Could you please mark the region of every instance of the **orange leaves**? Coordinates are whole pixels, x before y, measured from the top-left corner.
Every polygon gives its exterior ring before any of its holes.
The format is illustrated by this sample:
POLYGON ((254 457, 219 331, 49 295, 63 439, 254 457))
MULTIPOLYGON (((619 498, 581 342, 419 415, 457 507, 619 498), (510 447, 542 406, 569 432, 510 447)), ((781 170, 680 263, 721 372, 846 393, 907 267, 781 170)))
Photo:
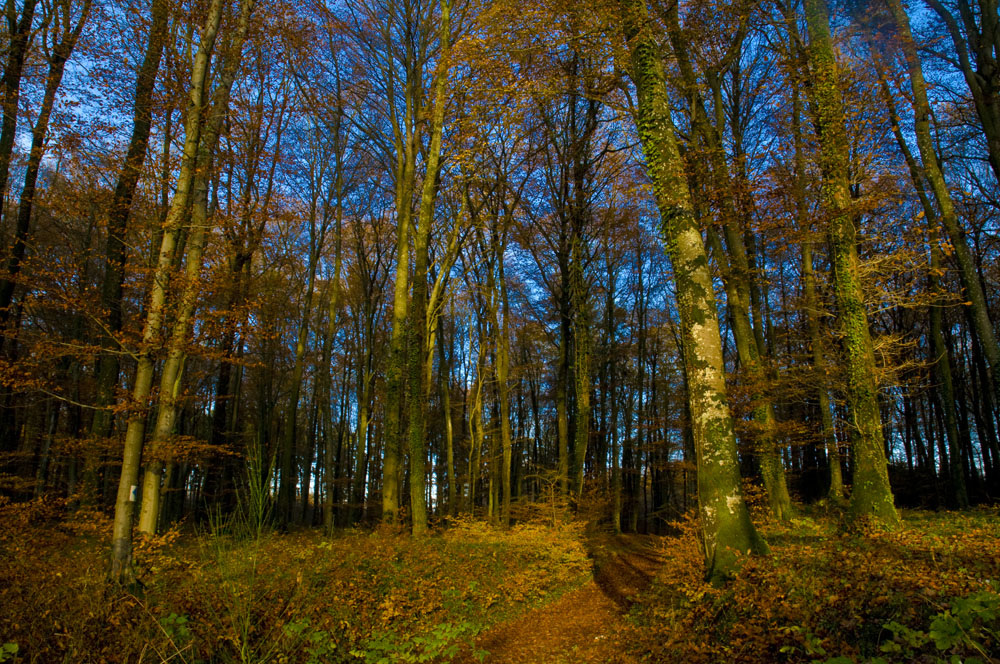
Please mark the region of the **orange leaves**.
POLYGON ((1000 526, 992 513, 930 514, 907 515, 906 527, 895 533, 872 532, 843 534, 829 521, 798 519, 790 526, 769 524, 765 533, 774 553, 770 559, 748 558, 741 572, 723 589, 712 589, 700 580, 701 561, 697 553, 697 534, 692 522, 683 523, 681 537, 670 542, 670 558, 640 609, 635 611, 636 623, 627 640, 636 643, 636 654, 653 654, 659 660, 694 662, 824 661, 835 656, 862 659, 878 656, 880 644, 893 635, 882 627, 891 620, 914 629, 925 629, 931 617, 948 607, 951 598, 967 596, 984 588, 988 579, 1000 578, 1000 526))

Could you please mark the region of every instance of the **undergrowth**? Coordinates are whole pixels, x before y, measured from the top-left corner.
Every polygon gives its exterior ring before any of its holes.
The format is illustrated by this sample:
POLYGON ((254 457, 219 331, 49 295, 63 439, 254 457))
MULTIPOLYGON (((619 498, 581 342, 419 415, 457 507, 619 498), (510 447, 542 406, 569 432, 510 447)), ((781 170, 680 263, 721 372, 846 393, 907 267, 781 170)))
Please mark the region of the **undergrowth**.
POLYGON ((904 513, 904 527, 896 532, 845 532, 836 521, 823 515, 803 516, 786 525, 766 523, 761 530, 771 545, 772 557, 747 559, 741 571, 721 589, 705 583, 696 522, 684 521, 679 537, 663 541, 668 561, 641 602, 633 608, 627 629, 619 637, 622 649, 644 662, 802 662, 830 664, 928 662, 967 663, 1000 661, 991 657, 1000 651, 1000 523, 995 509, 962 513, 904 513))
POLYGON ((103 517, 70 515, 40 504, 0 507, 0 643, 17 644, 7 662, 230 662, 377 663, 442 661, 491 624, 555 597, 589 577, 589 564, 577 528, 524 525, 503 532, 476 521, 460 521, 442 533, 416 540, 398 529, 341 532, 330 539, 311 532, 281 534, 262 532, 251 538, 236 537, 228 527, 198 536, 172 531, 137 543, 136 558, 144 591, 140 594, 112 594, 103 581, 111 525, 103 517))
MULTIPOLYGON (((101 515, 67 511, 57 500, 0 506, 0 662, 251 662, 352 663, 439 662, 486 655, 471 645, 482 630, 553 599, 589 579, 590 569, 580 525, 525 524, 503 532, 478 521, 460 520, 429 537, 413 539, 400 529, 350 530, 328 538, 312 532, 276 534, 259 527, 251 536, 239 535, 239 524, 219 523, 212 533, 196 535, 175 530, 137 542, 138 569, 144 588, 141 594, 111 593, 103 583, 111 524, 101 515)), ((789 524, 762 523, 761 530, 771 545, 771 557, 746 559, 742 570, 720 589, 705 582, 696 522, 680 522, 677 537, 647 539, 667 561, 613 639, 624 662, 779 662, 896 664, 906 662, 965 664, 996 662, 1000 646, 1000 524, 996 509, 951 513, 904 512, 904 527, 891 533, 874 530, 847 532, 833 515, 805 510, 789 524)))

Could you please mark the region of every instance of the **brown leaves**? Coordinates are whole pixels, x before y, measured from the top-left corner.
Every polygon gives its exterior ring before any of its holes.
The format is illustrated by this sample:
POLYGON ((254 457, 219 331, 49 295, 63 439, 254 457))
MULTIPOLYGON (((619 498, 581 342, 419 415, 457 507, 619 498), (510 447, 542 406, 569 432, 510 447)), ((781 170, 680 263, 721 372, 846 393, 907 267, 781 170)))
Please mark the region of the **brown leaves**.
POLYGON ((961 597, 983 589, 988 579, 1000 578, 1000 526, 993 514, 910 514, 899 532, 840 533, 832 522, 797 518, 791 525, 767 524, 765 534, 772 548, 773 558, 748 558, 742 571, 723 589, 713 589, 701 580, 702 561, 697 554, 697 532, 688 524, 669 550, 673 554, 637 615, 638 624, 629 638, 639 654, 651 654, 664 661, 707 662, 822 661, 835 656, 874 657, 882 639, 892 637, 882 626, 892 620, 917 629, 926 629, 930 617, 944 609, 942 598, 961 597))

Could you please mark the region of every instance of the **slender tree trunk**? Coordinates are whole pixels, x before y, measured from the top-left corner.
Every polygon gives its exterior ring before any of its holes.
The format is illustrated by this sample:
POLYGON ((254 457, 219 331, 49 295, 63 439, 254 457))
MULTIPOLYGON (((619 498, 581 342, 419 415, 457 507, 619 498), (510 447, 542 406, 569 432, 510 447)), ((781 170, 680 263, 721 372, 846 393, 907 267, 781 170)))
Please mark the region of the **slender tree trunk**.
MULTIPOLYGON (((571 485, 578 500, 582 496, 585 464, 590 431, 591 407, 590 382, 591 374, 591 346, 589 305, 583 269, 584 254, 582 233, 575 232, 571 241, 570 290, 570 298, 573 305, 573 373, 575 384, 576 418, 572 456, 573 466, 571 476, 571 485)), ((582 188, 576 190, 582 193, 582 188)))
POLYGON ((193 194, 192 213, 192 234, 189 238, 188 245, 184 287, 179 299, 178 312, 174 320, 167 349, 167 356, 161 369, 159 399, 156 421, 151 438, 147 446, 148 456, 142 486, 142 498, 138 526, 139 532, 149 535, 156 534, 160 510, 161 478, 165 462, 171 461, 170 439, 173 435, 179 404, 188 337, 200 288, 200 272, 208 222, 207 201, 207 182, 200 175, 193 194))
MULTIPOLYGON (((302 380, 305 367, 305 353, 308 340, 310 318, 312 314, 312 304, 315 276, 323 237, 313 239, 315 246, 311 247, 301 318, 297 334, 288 408, 286 413, 281 446, 281 476, 278 505, 279 517, 286 525, 294 521, 294 500, 298 474, 296 466, 295 450, 297 435, 297 416, 302 380)), ((312 213, 311 228, 315 231, 315 201, 312 213)))
POLYGON ((5 14, 7 24, 6 47, 7 57, 0 85, 2 92, 3 116, 0 131, 0 214, 4 214, 7 186, 13 149, 16 137, 20 87, 25 61, 32 44, 34 14, 38 0, 25 0, 19 17, 16 13, 14 2, 8 2, 5 14))
POLYGON ((105 351, 98 356, 96 371, 96 407, 91 428, 91 441, 85 454, 83 481, 83 498, 85 503, 93 505, 96 501, 97 481, 97 468, 100 458, 99 443, 110 436, 113 423, 113 414, 110 409, 113 403, 120 373, 120 363, 116 349, 118 342, 115 336, 122 330, 123 322, 122 300, 127 252, 126 236, 133 198, 146 156, 152 121, 152 96, 166 38, 169 13, 168 0, 153 0, 151 10, 152 19, 144 57, 137 76, 133 117, 133 129, 122 170, 118 178, 110 208, 108 219, 104 274, 101 288, 100 305, 104 321, 102 344, 105 351))
POLYGON ((968 507, 969 502, 959 449, 958 429, 954 390, 949 355, 942 332, 942 302, 945 297, 939 281, 938 274, 943 262, 941 252, 934 238, 931 238, 931 260, 929 274, 929 283, 930 291, 937 296, 930 306, 930 334, 934 356, 933 363, 934 372, 939 384, 940 397, 943 405, 945 428, 948 445, 951 503, 960 509, 968 507))
MULTIPOLYGON (((163 463, 172 460, 169 439, 173 435, 179 404, 187 344, 199 295, 203 252, 208 234, 209 219, 208 200, 209 177, 214 155, 227 113, 231 91, 236 77, 247 31, 252 0, 242 0, 240 14, 232 41, 225 47, 217 86, 213 92, 209 115, 199 131, 199 142, 190 198, 190 226, 185 244, 186 258, 184 285, 176 306, 177 310, 167 347, 167 356, 160 375, 160 398, 153 435, 149 445, 150 457, 143 480, 143 493, 139 519, 139 531, 147 535, 155 534, 160 510, 160 492, 163 463)), ((183 224, 178 224, 177 231, 185 231, 183 224)), ((175 260, 183 253, 179 250, 175 252, 175 260)))
POLYGON ((439 352, 439 375, 440 395, 444 419, 448 491, 447 508, 447 513, 453 517, 457 515, 457 479, 455 471, 454 450, 453 415, 450 397, 451 385, 451 370, 445 343, 443 319, 439 318, 438 322, 439 352))
POLYGON ((222 15, 222 0, 212 0, 201 35, 199 47, 192 66, 188 108, 185 123, 186 134, 177 186, 164 226, 156 268, 153 276, 142 337, 142 343, 137 360, 138 367, 132 392, 131 407, 125 438, 123 461, 116 500, 109 579, 119 583, 134 583, 132 563, 132 513, 136 499, 140 458, 142 453, 146 416, 154 369, 153 345, 163 326, 168 285, 179 227, 190 197, 195 174, 201 130, 201 115, 205 106, 204 94, 210 61, 222 15))
POLYGON ((413 280, 412 305, 410 313, 408 362, 409 366, 409 465, 410 499, 413 536, 421 536, 427 529, 426 478, 426 395, 429 377, 425 360, 428 356, 428 298, 427 287, 429 264, 429 248, 439 172, 447 82, 449 67, 450 5, 448 0, 441 0, 439 39, 441 54, 434 80, 434 104, 431 123, 430 142, 422 188, 417 228, 414 235, 414 252, 415 260, 413 280))
POLYGON ((53 10, 52 20, 61 25, 55 31, 58 36, 48 60, 49 66, 42 101, 32 133, 32 141, 27 163, 23 185, 17 211, 13 246, 7 259, 3 275, 0 279, 0 349, 2 349, 9 320, 10 308, 22 263, 25 257, 36 193, 37 178, 45 150, 45 145, 56 94, 60 86, 67 62, 73 51, 90 14, 91 0, 84 0, 79 18, 75 26, 71 21, 72 0, 62 0, 53 10))
MULTIPOLYGON (((914 111, 914 130, 924 172, 940 210, 940 219, 952 245, 960 282, 970 310, 969 315, 974 325, 988 363, 992 377, 994 400, 1000 400, 1000 347, 989 312, 987 300, 977 273, 975 261, 958 218, 934 145, 930 125, 931 112, 927 94, 927 90, 917 49, 910 30, 909 19, 899 0, 886 0, 895 22, 908 70, 914 111)), ((994 2, 993 13, 994 26, 996 21, 996 7, 994 2)), ((992 157, 1000 157, 1000 151, 992 157)))
MULTIPOLYGON (((397 160, 395 197, 397 220, 396 268, 392 314, 392 322, 386 378, 385 420, 382 495, 382 521, 395 524, 399 516, 402 463, 402 430, 404 369, 407 365, 407 333, 409 281, 409 247, 411 228, 415 166, 417 151, 416 143, 419 137, 412 125, 419 102, 407 93, 403 132, 397 132, 396 141, 397 160)), ((407 83, 408 92, 413 89, 413 84, 407 83)))
POLYGON ((559 355, 556 373, 555 395, 557 415, 558 477, 560 492, 563 496, 568 495, 569 489, 569 392, 568 388, 570 355, 569 351, 571 326, 568 311, 561 316, 560 329, 559 355))
POLYGON ((820 305, 817 293, 813 259, 814 244, 807 214, 804 150, 801 127, 802 107, 801 96, 797 87, 793 91, 794 175, 794 191, 798 228, 807 235, 801 243, 803 306, 806 318, 809 343, 815 375, 819 378, 816 393, 820 419, 821 439, 826 451, 829 469, 828 499, 835 503, 844 502, 844 491, 840 450, 835 431, 829 389, 825 379, 828 371, 820 322, 820 305))
POLYGON ((502 318, 497 331, 497 373, 501 444, 501 488, 502 493, 501 516, 501 525, 506 528, 510 526, 511 516, 512 481, 512 442, 510 400, 510 316, 511 316, 504 265, 504 255, 507 241, 501 240, 498 254, 498 274, 499 302, 502 318))
POLYGON ((929 308, 929 334, 933 355, 933 372, 938 382, 944 413, 944 435, 947 442, 949 458, 950 500, 953 505, 963 508, 968 506, 968 497, 958 455, 959 442, 957 418, 949 352, 942 333, 942 314, 941 307, 945 306, 945 295, 938 276, 943 269, 941 253, 934 235, 938 227, 938 214, 927 195, 924 183, 926 168, 922 171, 909 148, 903 135, 891 90, 883 74, 879 70, 880 82, 895 137, 906 162, 930 232, 930 245, 931 261, 928 276, 930 292, 935 296, 929 308))

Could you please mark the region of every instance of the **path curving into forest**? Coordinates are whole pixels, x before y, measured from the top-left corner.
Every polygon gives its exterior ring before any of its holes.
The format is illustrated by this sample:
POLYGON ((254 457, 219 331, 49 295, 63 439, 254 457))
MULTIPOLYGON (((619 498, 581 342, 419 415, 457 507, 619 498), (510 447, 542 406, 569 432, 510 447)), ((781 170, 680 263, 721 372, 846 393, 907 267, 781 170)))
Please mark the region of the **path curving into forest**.
MULTIPOLYGON (((623 620, 623 615, 649 585, 663 561, 663 556, 657 546, 658 538, 633 535, 625 536, 595 535, 587 538, 586 545, 594 566, 593 578, 581 587, 565 594, 555 601, 495 627, 477 637, 475 649, 488 651, 483 664, 559 664, 627 662, 613 637, 623 620)), ((479 661, 467 656, 459 660, 463 664, 479 661)))

